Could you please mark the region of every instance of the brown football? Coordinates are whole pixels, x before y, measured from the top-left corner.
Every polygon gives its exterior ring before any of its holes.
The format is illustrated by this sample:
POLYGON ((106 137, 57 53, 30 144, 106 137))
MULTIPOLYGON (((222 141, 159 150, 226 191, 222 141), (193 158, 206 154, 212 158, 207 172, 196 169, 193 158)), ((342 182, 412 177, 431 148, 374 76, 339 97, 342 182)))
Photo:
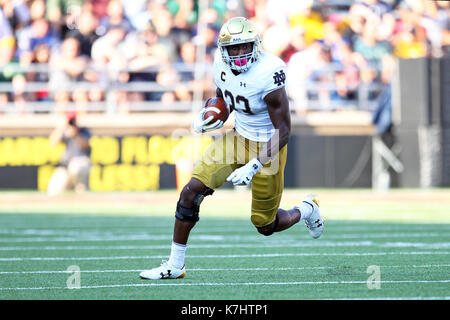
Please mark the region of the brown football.
POLYGON ((211 124, 217 122, 215 121, 221 120, 224 122, 226 121, 229 115, 229 110, 223 98, 217 97, 213 98, 211 98, 206 101, 205 106, 207 110, 204 115, 203 119, 208 119, 208 117, 213 116, 213 120, 207 124, 211 124))

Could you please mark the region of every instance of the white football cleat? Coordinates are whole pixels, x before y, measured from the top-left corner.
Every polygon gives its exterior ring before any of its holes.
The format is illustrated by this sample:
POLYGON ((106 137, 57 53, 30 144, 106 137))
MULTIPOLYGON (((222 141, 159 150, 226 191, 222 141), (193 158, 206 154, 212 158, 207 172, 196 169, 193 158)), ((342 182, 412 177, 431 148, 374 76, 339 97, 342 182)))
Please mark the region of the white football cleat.
POLYGON ((305 224, 309 230, 310 235, 315 239, 319 238, 322 234, 324 229, 324 224, 320 214, 319 206, 319 202, 316 196, 314 195, 308 195, 302 202, 311 205, 313 211, 312 211, 311 215, 307 218, 305 218, 305 224))
POLYGON ((144 271, 140 273, 140 278, 143 279, 147 280, 172 279, 182 278, 186 275, 185 266, 184 266, 180 269, 170 266, 167 261, 163 261, 160 267, 154 268, 153 269, 144 271))

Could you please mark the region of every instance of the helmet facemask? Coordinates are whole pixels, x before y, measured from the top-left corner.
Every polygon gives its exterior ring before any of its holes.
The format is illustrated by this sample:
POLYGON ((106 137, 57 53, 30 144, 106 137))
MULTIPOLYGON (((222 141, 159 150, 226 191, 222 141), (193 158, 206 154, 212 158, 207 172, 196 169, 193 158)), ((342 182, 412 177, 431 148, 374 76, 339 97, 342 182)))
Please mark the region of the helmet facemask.
POLYGON ((227 64, 231 69, 240 72, 244 72, 248 70, 252 64, 256 62, 258 58, 260 49, 260 38, 256 29, 249 20, 243 17, 235 17, 227 21, 222 27, 219 33, 218 46, 221 52, 223 62, 227 64), (243 44, 250 43, 252 44, 252 51, 248 53, 239 55, 231 56, 228 51, 228 46, 243 44))
POLYGON ((228 51, 228 46, 222 45, 224 46, 219 46, 222 54, 222 60, 233 70, 240 72, 244 72, 248 70, 253 63, 257 61, 258 55, 258 45, 257 41, 247 42, 252 44, 252 49, 249 53, 238 55, 231 56, 228 51))

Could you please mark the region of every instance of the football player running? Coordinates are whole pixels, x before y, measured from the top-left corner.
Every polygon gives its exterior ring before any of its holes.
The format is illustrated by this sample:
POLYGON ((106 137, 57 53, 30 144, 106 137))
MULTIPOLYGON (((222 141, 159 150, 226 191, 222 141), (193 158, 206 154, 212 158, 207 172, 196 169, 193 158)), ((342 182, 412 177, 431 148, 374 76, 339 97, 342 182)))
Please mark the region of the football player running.
MULTIPOLYGON (((227 21, 222 27, 219 33, 218 46, 220 50, 214 61, 215 82, 217 86, 216 95, 224 99, 231 111, 235 110, 235 127, 210 145, 200 161, 194 167, 191 179, 181 192, 176 209, 173 238, 169 260, 164 262, 158 267, 140 273, 141 279, 171 279, 182 278, 186 275, 185 258, 188 238, 191 230, 199 219, 199 208, 204 197, 212 194, 214 190, 230 180, 234 185, 247 185, 252 181, 252 197, 251 220, 257 231, 266 236, 285 230, 301 221, 305 222, 310 234, 314 238, 320 237, 324 227, 316 197, 309 194, 298 206, 288 210, 279 208, 284 182, 283 178, 287 152, 287 145, 290 134, 290 115, 289 104, 285 89, 285 63, 278 57, 260 49, 260 38, 258 32, 248 19, 241 17, 235 17, 227 21)), ((210 118, 204 120, 202 110, 193 124, 194 130, 199 133, 220 129, 223 125, 222 121, 211 122, 210 118)))

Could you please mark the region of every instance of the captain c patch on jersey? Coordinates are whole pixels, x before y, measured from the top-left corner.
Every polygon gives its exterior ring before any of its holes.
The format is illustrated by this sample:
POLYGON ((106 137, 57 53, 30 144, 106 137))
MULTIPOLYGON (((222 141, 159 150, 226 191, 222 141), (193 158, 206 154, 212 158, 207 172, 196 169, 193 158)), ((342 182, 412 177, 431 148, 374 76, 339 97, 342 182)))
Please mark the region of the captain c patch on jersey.
POLYGON ((278 84, 276 85, 281 86, 281 84, 285 84, 286 76, 283 70, 278 71, 280 72, 275 72, 273 77, 274 81, 274 84, 278 84))

